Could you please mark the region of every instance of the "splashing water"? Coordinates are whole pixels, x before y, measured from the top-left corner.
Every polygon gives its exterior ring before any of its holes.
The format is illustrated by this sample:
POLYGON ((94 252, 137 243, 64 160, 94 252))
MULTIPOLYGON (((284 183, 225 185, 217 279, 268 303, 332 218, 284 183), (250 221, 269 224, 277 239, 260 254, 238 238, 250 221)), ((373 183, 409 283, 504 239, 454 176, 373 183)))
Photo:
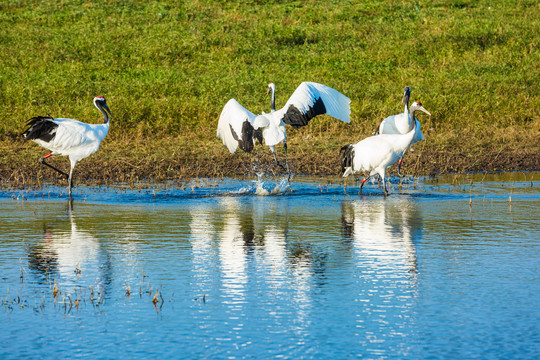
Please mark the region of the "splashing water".
POLYGON ((255 194, 259 196, 278 195, 284 194, 288 190, 290 189, 290 185, 286 176, 280 179, 273 189, 269 190, 264 187, 266 185, 273 185, 273 182, 269 182, 265 183, 262 179, 264 175, 263 173, 257 173, 257 180, 255 180, 256 189, 255 194))

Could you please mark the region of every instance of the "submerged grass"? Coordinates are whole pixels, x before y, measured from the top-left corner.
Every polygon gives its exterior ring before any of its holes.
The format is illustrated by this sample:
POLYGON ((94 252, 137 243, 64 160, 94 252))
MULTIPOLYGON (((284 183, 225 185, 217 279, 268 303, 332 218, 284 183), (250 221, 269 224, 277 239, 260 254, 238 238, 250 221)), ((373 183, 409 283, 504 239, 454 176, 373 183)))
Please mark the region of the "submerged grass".
POLYGON ((231 2, 217 1, 92 1, 27 1, 7 0, 0 5, 0 86, 3 100, 0 104, 4 119, 0 124, 0 172, 4 181, 50 178, 51 173, 36 163, 44 151, 34 144, 22 144, 21 133, 28 118, 38 115, 75 118, 87 122, 99 122, 99 114, 90 101, 97 95, 106 96, 114 116, 109 134, 98 153, 78 164, 76 177, 101 181, 128 181, 149 178, 154 180, 199 176, 239 175, 254 172, 253 166, 277 172, 266 149, 260 146, 255 154, 230 154, 214 135, 219 115, 228 99, 235 98, 254 113, 269 111, 269 99, 265 96, 266 84, 272 80, 277 86, 277 107, 282 106, 301 81, 316 81, 334 87, 351 98, 351 124, 344 124, 326 116, 314 119, 307 127, 289 132, 291 166, 295 172, 306 174, 338 174, 340 146, 369 136, 383 117, 403 111, 400 102, 403 86, 412 86, 412 100, 421 100, 433 117, 419 116, 426 141, 417 144, 405 159, 405 171, 421 174, 468 171, 525 170, 540 169, 540 55, 538 49, 540 29, 540 8, 536 1, 404 1, 368 2, 328 1, 231 2))

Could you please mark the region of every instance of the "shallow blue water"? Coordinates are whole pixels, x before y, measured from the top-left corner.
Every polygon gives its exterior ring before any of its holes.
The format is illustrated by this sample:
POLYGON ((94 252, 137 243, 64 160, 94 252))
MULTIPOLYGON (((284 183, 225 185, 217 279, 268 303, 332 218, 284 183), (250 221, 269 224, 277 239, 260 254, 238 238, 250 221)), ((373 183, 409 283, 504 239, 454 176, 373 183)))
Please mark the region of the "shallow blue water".
POLYGON ((364 186, 364 196, 357 196, 358 187, 350 182, 346 189, 335 179, 295 178, 289 187, 283 180, 197 180, 184 184, 143 185, 142 189, 77 187, 72 208, 67 203, 63 188, 47 187, 36 190, 0 192, 0 342, 0 358, 49 357, 131 358, 143 356, 194 358, 523 358, 540 357, 540 194, 535 173, 503 182, 496 177, 479 180, 420 180, 399 187, 394 183, 386 199, 374 183, 364 186))

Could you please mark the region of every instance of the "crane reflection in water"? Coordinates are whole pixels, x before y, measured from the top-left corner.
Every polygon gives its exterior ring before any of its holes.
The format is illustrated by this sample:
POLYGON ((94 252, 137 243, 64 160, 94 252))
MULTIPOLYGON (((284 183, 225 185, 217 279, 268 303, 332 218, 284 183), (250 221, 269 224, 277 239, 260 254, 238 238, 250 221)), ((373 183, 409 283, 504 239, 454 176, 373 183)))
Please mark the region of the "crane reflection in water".
POLYGON ((350 241, 355 252, 363 264, 367 264, 372 270, 393 275, 414 274, 417 270, 417 262, 415 242, 421 235, 422 227, 420 214, 413 201, 406 198, 387 199, 342 201, 342 227, 345 239, 350 241))
POLYGON ((29 266, 39 283, 47 283, 57 281, 65 285, 81 286, 85 279, 92 281, 91 285, 105 289, 111 284, 112 272, 112 262, 108 253, 102 248, 98 239, 92 232, 78 226, 78 223, 84 224, 84 219, 77 220, 71 201, 69 202, 66 215, 43 220, 43 236, 41 241, 28 245, 27 250, 29 266), (84 278, 80 278, 84 272, 84 278))
POLYGON ((344 237, 356 259, 354 273, 356 280, 356 305, 351 311, 351 316, 357 322, 355 335, 361 344, 372 344, 374 350, 383 353, 387 343, 394 337, 401 337, 404 344, 410 334, 411 324, 415 323, 416 300, 418 296, 418 268, 415 242, 422 236, 421 216, 413 200, 406 197, 397 197, 390 199, 363 199, 342 202, 342 229, 344 237))
MULTIPOLYGON (((212 292, 213 286, 217 286, 222 302, 227 305, 229 314, 244 315, 254 288, 261 289, 269 299, 266 305, 286 299, 295 312, 296 319, 300 325, 307 317, 307 312, 311 307, 311 293, 320 273, 319 269, 325 257, 298 241, 290 241, 288 234, 289 219, 288 204, 255 198, 248 201, 233 197, 220 198, 218 208, 204 205, 191 208, 191 237, 194 278, 200 294, 212 292), (219 284, 214 283, 218 277, 219 284)), ((238 326, 242 323, 242 319, 238 319, 238 326)))

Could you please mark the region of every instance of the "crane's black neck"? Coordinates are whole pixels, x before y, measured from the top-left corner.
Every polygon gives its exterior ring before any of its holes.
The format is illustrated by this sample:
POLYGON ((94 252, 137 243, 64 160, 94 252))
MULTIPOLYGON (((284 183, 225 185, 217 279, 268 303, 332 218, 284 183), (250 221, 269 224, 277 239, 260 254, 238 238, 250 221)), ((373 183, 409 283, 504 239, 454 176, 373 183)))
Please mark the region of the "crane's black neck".
POLYGON ((410 90, 409 90, 404 93, 403 102, 407 108, 408 110, 409 108, 410 92, 410 90))
POLYGON ((411 130, 415 129, 416 125, 415 113, 418 109, 413 105, 410 109, 410 130, 408 131, 413 131, 411 130))
MULTIPOLYGON (((410 94, 410 87, 407 87, 405 90, 403 98, 403 100, 402 100, 405 105, 405 113, 408 113, 410 110, 409 106, 410 94)), ((409 117, 409 124, 411 127, 411 123, 413 120, 413 118, 409 117)))
POLYGON ((110 119, 109 114, 104 108, 103 105, 98 102, 97 101, 96 105, 98 108, 102 113, 104 117, 104 124, 108 124, 110 119))
POLYGON ((104 124, 108 124, 110 119, 109 118, 109 114, 108 116, 107 112, 102 109, 100 109, 104 116, 104 124))
POLYGON ((271 91, 271 111, 275 111, 275 90, 272 86, 271 91))

